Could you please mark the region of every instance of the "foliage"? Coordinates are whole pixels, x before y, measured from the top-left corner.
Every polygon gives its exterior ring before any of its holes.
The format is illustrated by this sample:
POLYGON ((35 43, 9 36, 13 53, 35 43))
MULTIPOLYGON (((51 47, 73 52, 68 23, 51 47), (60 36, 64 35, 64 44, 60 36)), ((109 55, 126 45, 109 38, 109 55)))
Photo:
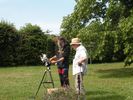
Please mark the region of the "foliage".
POLYGON ((78 37, 82 39, 83 46, 84 45, 87 49, 88 50, 89 50, 88 54, 91 58, 96 59, 98 59, 97 56, 98 53, 100 53, 101 45, 99 44, 103 42, 101 40, 103 39, 98 39, 102 36, 100 35, 103 35, 102 31, 103 31, 101 25, 101 23, 99 22, 93 22, 90 24, 91 25, 84 28, 79 31, 78 37), (99 28, 100 26, 101 28, 99 28))
MULTIPOLYGON (((110 5, 109 9, 113 11, 115 10, 111 9, 114 7, 116 12, 109 12, 111 13, 106 15, 111 17, 107 19, 110 20, 111 24, 110 25, 111 29, 115 30, 116 31, 117 31, 115 35, 115 48, 116 52, 118 50, 124 53, 125 59, 125 66, 130 65, 133 61, 132 56, 133 58, 132 50, 133 48, 131 39, 132 40, 133 40, 132 33, 133 33, 132 29, 132 25, 129 25, 133 23, 132 20, 132 13, 133 5, 133 1, 127 0, 119 0, 121 1, 117 0, 115 1, 112 0, 110 1, 110 5), (113 16, 110 16, 110 14, 113 15, 113 16), (115 16, 116 14, 119 16, 115 16), (115 25, 114 23, 115 21, 115 25)), ((121 59, 123 57, 122 55, 121 59)))
POLYGON ((16 30, 16 29, 13 24, 3 21, 1 21, 0 24, 0 66, 18 65, 36 65, 41 64, 40 55, 43 53, 47 54, 47 51, 49 56, 52 56, 54 52, 54 48, 55 48, 53 41, 52 43, 52 38, 47 38, 51 36, 46 35, 40 28, 39 26, 30 24, 31 23, 27 24, 19 30, 16 30))
POLYGON ((79 32, 79 30, 86 26, 89 23, 93 20, 100 20, 100 18, 105 16, 105 11, 106 7, 105 4, 106 0, 103 2, 101 2, 93 0, 78 0, 76 6, 75 4, 74 12, 71 14, 65 17, 64 18, 61 26, 62 32, 61 30, 61 35, 63 35, 68 38, 76 37, 79 32), (102 12, 97 12, 100 10, 102 12))
POLYGON ((48 58, 49 58, 55 55, 57 46, 56 45, 54 40, 55 36, 53 35, 47 35, 47 37, 46 44, 47 42, 46 47, 46 53, 48 58))
POLYGON ((0 65, 4 66, 11 65, 15 65, 16 63, 15 64, 17 53, 16 55, 17 50, 17 46, 19 45, 18 43, 19 39, 19 35, 16 33, 18 33, 16 29, 13 24, 5 21, 1 21, 0 24, 0 65))
POLYGON ((89 51, 90 56, 92 56, 93 60, 97 60, 103 62, 119 61, 123 61, 125 58, 125 65, 130 65, 133 61, 133 56, 132 52, 133 48, 132 43, 133 38, 132 35, 132 16, 133 10, 132 12, 133 6, 133 1, 131 0, 76 0, 76 4, 73 13, 70 14, 66 17, 64 17, 61 27, 62 28, 61 35, 62 35, 68 38, 77 37, 81 38, 81 39, 83 43, 89 51), (93 42, 93 48, 90 48, 90 46, 93 42))
POLYGON ((130 17, 121 19, 119 24, 119 28, 120 28, 123 35, 122 36, 124 42, 123 42, 125 49, 124 47, 124 52, 126 56, 125 62, 125 66, 128 65, 130 65, 133 61, 133 12, 132 15, 130 17))
MULTIPOLYGON (((70 43, 71 38, 75 37, 79 37, 82 41, 88 51, 88 55, 92 58, 93 62, 104 62, 121 61, 125 61, 125 66, 130 65, 133 61, 133 26, 132 28, 133 20, 133 1, 131 0, 75 0, 76 4, 72 13, 66 16, 64 16, 61 26, 61 35, 67 39, 70 43)), ((41 63, 39 56, 42 53, 46 53, 49 58, 55 54, 56 46, 54 43, 53 38, 56 36, 46 34, 47 32, 49 33, 50 31, 43 32, 39 26, 30 24, 31 23, 27 24, 19 30, 16 30, 15 26, 12 24, 5 21, 1 21, 0 24, 0 65, 2 66, 15 65, 36 65, 41 63)), ((71 52, 70 63, 72 60, 72 56, 73 58, 74 51, 71 52)))
POLYGON ((42 31, 39 26, 35 25, 27 24, 27 25, 23 27, 19 30, 20 36, 21 34, 20 45, 18 55, 18 61, 20 61, 20 64, 23 65, 35 65, 39 63, 40 59, 41 52, 42 53, 46 52, 46 41, 47 37, 46 36, 42 31))

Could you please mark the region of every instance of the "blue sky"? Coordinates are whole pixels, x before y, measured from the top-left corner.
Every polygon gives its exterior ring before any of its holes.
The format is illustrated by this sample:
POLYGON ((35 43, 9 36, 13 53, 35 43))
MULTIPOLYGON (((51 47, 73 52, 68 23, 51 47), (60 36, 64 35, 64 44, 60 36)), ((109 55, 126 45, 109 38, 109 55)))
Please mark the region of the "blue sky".
POLYGON ((27 23, 31 23, 31 24, 40 26, 43 31, 46 31, 48 29, 52 31, 51 34, 59 34, 60 28, 61 23, 64 16, 66 16, 71 13, 72 13, 75 5, 75 0, 0 0, 0 20, 5 20, 14 24, 16 27, 18 29, 23 26, 27 23))

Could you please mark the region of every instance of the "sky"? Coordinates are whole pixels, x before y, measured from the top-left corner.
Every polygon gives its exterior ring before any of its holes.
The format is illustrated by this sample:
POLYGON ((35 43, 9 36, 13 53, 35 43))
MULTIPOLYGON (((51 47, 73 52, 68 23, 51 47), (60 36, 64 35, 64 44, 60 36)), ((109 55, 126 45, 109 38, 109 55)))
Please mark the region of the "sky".
POLYGON ((75 5, 75 0, 0 0, 0 20, 4 20, 8 22, 13 23, 17 29, 19 29, 24 26, 25 26, 26 23, 31 23, 32 25, 36 25, 40 26, 43 31, 49 30, 52 31, 50 34, 59 34, 60 30, 60 26, 62 22, 64 16, 68 16, 67 15, 72 13, 75 5))

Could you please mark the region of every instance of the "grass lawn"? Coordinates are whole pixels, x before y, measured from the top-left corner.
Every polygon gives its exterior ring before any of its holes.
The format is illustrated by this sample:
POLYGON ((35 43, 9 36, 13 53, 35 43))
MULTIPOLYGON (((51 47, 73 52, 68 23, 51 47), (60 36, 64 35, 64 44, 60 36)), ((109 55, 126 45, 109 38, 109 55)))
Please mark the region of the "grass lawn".
MULTIPOLYGON (((96 64, 88 65, 88 73, 84 78, 84 83, 86 90, 86 94, 87 100, 133 100, 133 63, 131 66, 124 68, 123 67, 123 63, 110 63, 108 64, 96 64)), ((24 67, 14 67, 0 68, 0 100, 33 100, 33 98, 37 90, 39 84, 41 80, 44 73, 44 71, 46 68, 42 66, 30 66, 26 67, 22 66, 24 67)), ((51 69, 53 78, 55 85, 55 87, 60 87, 59 79, 58 77, 57 70, 56 66, 51 66, 51 69)), ((43 100, 44 95, 44 91, 45 89, 42 85, 38 94, 36 100, 43 100)), ((71 65, 70 67, 70 84, 72 88, 74 87, 74 83, 73 78, 71 72, 71 65)))

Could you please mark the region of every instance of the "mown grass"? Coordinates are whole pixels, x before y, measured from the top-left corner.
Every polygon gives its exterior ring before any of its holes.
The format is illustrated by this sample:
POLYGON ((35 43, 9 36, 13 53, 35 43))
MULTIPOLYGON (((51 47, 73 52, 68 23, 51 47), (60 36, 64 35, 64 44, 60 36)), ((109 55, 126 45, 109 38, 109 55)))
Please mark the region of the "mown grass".
MULTIPOLYGON (((86 96, 87 100, 133 100, 133 65, 129 66, 130 67, 123 68, 123 63, 111 63, 107 64, 96 64, 88 65, 88 72, 86 76, 84 78, 84 83, 86 91, 86 96)), ((22 67, 14 67, 0 68, 0 100, 33 100, 39 84, 41 80, 44 73, 44 71, 46 68, 42 66, 30 66, 26 67, 24 66, 22 67)), ((52 75, 54 80, 55 86, 56 87, 60 87, 59 79, 56 66, 51 66, 52 75)), ((45 96, 45 91, 46 89, 42 85, 38 94, 36 98, 34 99, 39 100, 45 100, 43 99, 45 96)), ((71 72, 71 65, 70 67, 70 74, 69 72, 70 80, 70 84, 73 89, 74 86, 74 81, 71 72)), ((51 83, 48 87, 52 87, 51 83)))

